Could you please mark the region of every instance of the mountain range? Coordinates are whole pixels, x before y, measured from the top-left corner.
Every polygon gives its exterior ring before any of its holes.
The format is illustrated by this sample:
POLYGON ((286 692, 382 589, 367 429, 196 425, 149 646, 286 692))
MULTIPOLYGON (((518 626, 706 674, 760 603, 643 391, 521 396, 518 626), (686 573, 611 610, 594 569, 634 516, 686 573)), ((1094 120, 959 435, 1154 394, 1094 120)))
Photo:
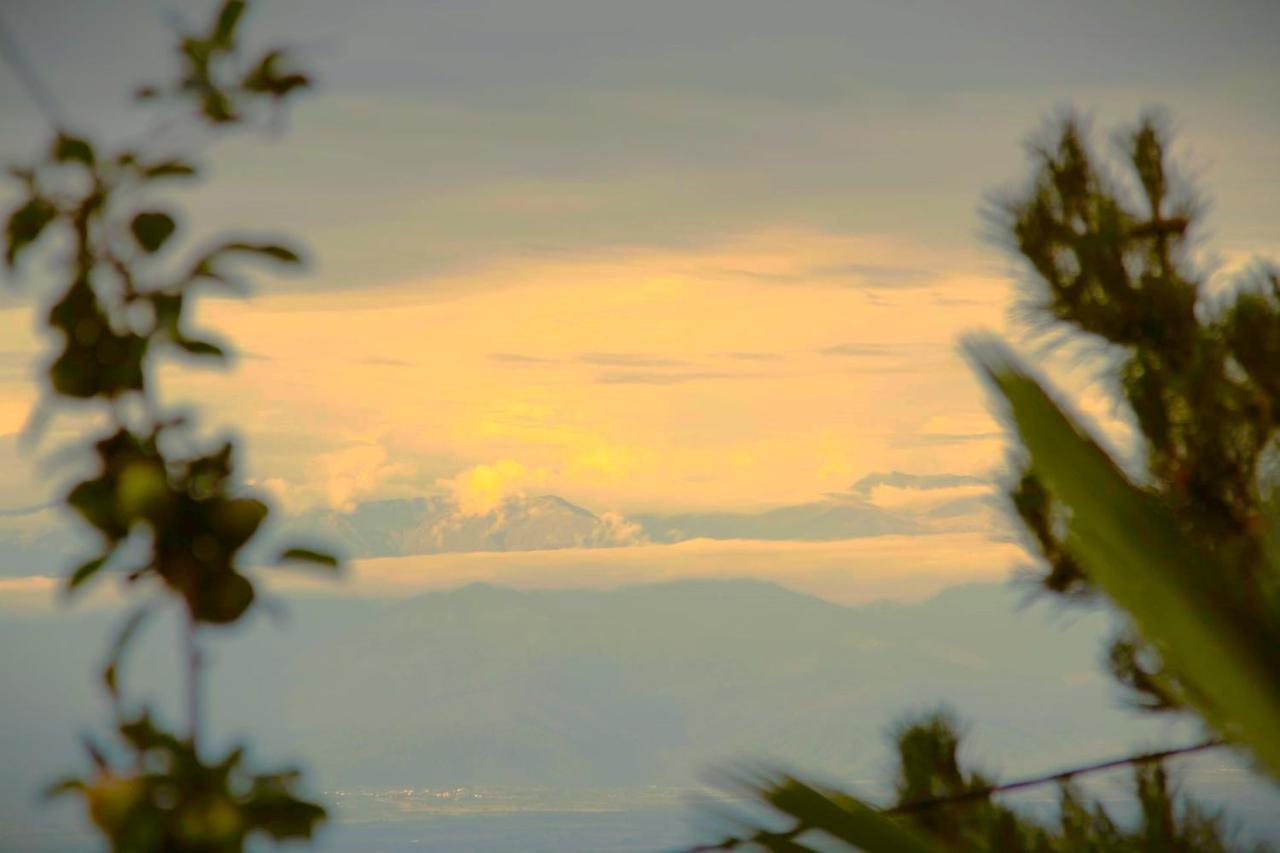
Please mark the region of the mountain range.
POLYGON ((840 494, 817 501, 751 512, 639 514, 623 517, 615 513, 596 514, 555 495, 511 496, 483 514, 463 514, 447 496, 365 502, 348 511, 316 510, 287 521, 285 529, 291 534, 334 543, 352 558, 459 552, 535 550, 614 547, 653 543, 667 544, 694 539, 731 539, 831 541, 881 535, 927 532, 927 525, 910 514, 883 509, 856 495, 840 494))
POLYGON ((600 516, 554 495, 510 497, 486 513, 463 514, 447 495, 363 502, 350 511, 314 510, 285 522, 286 531, 333 542, 351 557, 378 557, 438 553, 607 547, 634 544, 643 540, 639 530, 612 513, 600 516))
MULTIPOLYGON (((1106 620, 1095 614, 1063 626, 1046 609, 1018 610, 1019 593, 998 585, 959 586, 921 604, 837 605, 760 581, 681 581, 615 589, 523 591, 478 584, 398 601, 349 598, 291 600, 285 630, 261 618, 245 631, 211 643, 211 718, 226 736, 252 732, 269 753, 308 756, 326 787, 467 784, 581 785, 690 784, 718 760, 767 755, 843 778, 878 777, 885 726, 907 711, 945 701, 980 722, 991 753, 1018 765, 1040 766, 1114 748, 1142 728, 1120 710, 1096 660, 1106 620)), ((116 613, 94 610, 36 614, 0 610, 0 643, 23 652, 0 658, 6 700, 0 728, 0 782, 30 781, 78 759, 73 735, 100 715, 92 674, 116 613)), ((170 705, 178 662, 166 623, 148 625, 132 665, 122 674, 132 690, 170 705)))
MULTIPOLYGON (((966 756, 1008 778, 1192 738, 1195 732, 1126 710, 1099 660, 1102 638, 1115 626, 1102 612, 1065 616, 1043 605, 1025 607, 1026 591, 995 584, 956 586, 925 602, 840 606, 759 581, 682 581, 614 589, 521 591, 479 584, 400 600, 297 598, 287 601, 285 630, 260 616, 239 633, 212 632, 208 648, 211 743, 218 747, 249 739, 264 765, 307 759, 312 785, 327 792, 516 785, 543 791, 697 786, 713 768, 759 759, 882 795, 893 765, 885 734, 906 714, 945 705, 971 722, 966 756)), ((0 611, 0 683, 4 684, 4 713, 0 715, 0 829, 36 832, 49 815, 31 810, 33 791, 50 779, 84 766, 78 734, 101 726, 105 705, 95 674, 119 613, 100 608, 74 612, 0 611)), ((149 697, 164 718, 179 719, 177 625, 160 618, 148 626, 122 676, 130 695, 149 697)), ((1264 821, 1280 804, 1264 785, 1220 761, 1207 767, 1213 796, 1264 821)))
MULTIPOLYGON (((299 540, 351 559, 449 553, 523 551, 667 544, 696 539, 792 541, 833 541, 883 535, 990 529, 990 500, 975 477, 912 477, 896 472, 860 480, 848 491, 829 494, 818 500, 751 511, 618 514, 614 512, 597 513, 555 495, 509 495, 485 512, 464 512, 450 494, 364 501, 345 509, 317 508, 290 515, 276 515, 266 536, 256 539, 248 554, 250 560, 268 561, 282 542, 299 540), (882 486, 930 493, 931 502, 909 507, 886 507, 875 503, 873 490, 882 486), (968 489, 968 493, 954 494, 955 488, 968 489)), ((0 517, 0 576, 58 575, 93 549, 91 534, 58 507, 41 507, 0 517)))

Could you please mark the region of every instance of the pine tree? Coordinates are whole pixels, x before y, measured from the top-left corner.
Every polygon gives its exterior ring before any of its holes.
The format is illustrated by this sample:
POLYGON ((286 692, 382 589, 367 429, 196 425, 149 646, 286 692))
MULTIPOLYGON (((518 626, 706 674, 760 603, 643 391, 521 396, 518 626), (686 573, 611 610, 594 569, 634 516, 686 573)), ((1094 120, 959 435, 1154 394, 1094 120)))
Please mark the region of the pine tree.
POLYGON ((776 772, 741 780, 742 786, 793 822, 787 831, 749 830, 703 850, 753 845, 779 851, 806 850, 805 840, 822 834, 865 850, 1077 851, 1209 851, 1234 849, 1222 818, 1177 795, 1162 761, 1171 755, 1225 746, 1244 754, 1274 781, 1280 778, 1280 507, 1277 502, 1277 425, 1280 420, 1280 275, 1262 268, 1245 275, 1229 298, 1213 298, 1189 248, 1202 212, 1193 189, 1178 179, 1169 161, 1167 135, 1152 117, 1117 138, 1119 178, 1089 145, 1082 122, 1069 116, 1057 124, 1047 145, 1032 145, 1034 171, 1029 187, 994 207, 996 229, 1029 267, 1034 285, 1026 308, 1037 329, 1085 349, 1105 364, 1119 406, 1131 416, 1144 456, 1141 475, 1129 475, 1029 369, 999 341, 980 337, 967 342, 968 353, 1011 419, 1019 443, 1008 501, 1032 554, 1043 568, 1039 583, 1044 592, 1080 606, 1109 603, 1127 617, 1127 627, 1107 649, 1111 672, 1144 710, 1197 717, 1212 736, 1191 747, 1120 759, 1003 785, 964 768, 958 760, 958 726, 948 715, 928 714, 903 727, 896 738, 899 766, 896 801, 883 809, 776 772), (1093 771, 1131 765, 1140 821, 1123 829, 1099 803, 1088 803, 1070 780, 1093 771), (1060 786, 1058 823, 1043 825, 999 803, 1000 792, 1051 782, 1060 786))

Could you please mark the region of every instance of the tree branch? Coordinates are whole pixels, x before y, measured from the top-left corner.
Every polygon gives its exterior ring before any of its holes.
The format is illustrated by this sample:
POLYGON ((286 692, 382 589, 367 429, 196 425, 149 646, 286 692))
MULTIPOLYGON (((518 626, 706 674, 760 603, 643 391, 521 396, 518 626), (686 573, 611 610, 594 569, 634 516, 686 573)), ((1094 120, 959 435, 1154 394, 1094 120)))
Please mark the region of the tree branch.
MULTIPOLYGON (((881 813, 891 815, 911 815, 937 808, 968 803, 986 799, 993 795, 1053 783, 1065 782, 1075 777, 1127 766, 1138 766, 1224 746, 1226 741, 1215 738, 1191 745, 1108 760, 1047 775, 973 789, 957 794, 916 800, 885 809, 881 813)), ((812 828, 803 822, 790 829, 777 832, 760 830, 749 836, 730 836, 714 844, 691 848, 690 853, 706 853, 733 849, 766 842, 773 844, 781 843, 783 849, 796 838, 812 828)))
POLYGON ((922 799, 901 804, 884 811, 888 814, 913 814, 939 807, 985 799, 992 795, 1057 782, 1063 782, 1079 776, 1126 766, 1136 766, 1160 761, 1169 758, 1224 746, 1225 741, 1214 738, 1192 745, 1109 760, 1048 775, 1030 778, 1007 783, 976 788, 959 794, 922 799))

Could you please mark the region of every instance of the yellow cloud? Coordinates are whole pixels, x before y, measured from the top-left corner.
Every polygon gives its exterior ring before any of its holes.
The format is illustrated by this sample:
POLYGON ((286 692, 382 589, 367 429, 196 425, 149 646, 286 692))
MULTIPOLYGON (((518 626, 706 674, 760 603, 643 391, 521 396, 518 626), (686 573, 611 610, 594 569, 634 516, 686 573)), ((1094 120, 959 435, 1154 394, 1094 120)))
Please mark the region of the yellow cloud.
MULTIPOLYGON (((538 486, 598 510, 744 508, 811 499, 874 469, 980 471, 971 447, 899 440, 925 424, 939 430, 947 419, 975 420, 984 416, 983 397, 952 345, 958 332, 1002 321, 991 297, 1007 289, 1004 279, 983 274, 982 256, 936 251, 885 237, 771 229, 682 249, 637 248, 527 257, 376 290, 321 294, 264 294, 250 301, 205 300, 193 323, 232 332, 239 347, 258 356, 227 372, 166 369, 161 376, 167 399, 202 399, 209 422, 241 426, 258 478, 271 481, 292 504, 344 506, 373 496, 431 492, 442 475, 456 480, 472 510, 489 505, 521 478, 494 468, 504 459, 545 476, 538 486), (844 347, 843 352, 890 352, 888 357, 836 357, 823 351, 844 347), (452 476, 468 466, 489 466, 489 473, 452 476)), ((999 459, 996 440, 980 464, 999 459)))
POLYGON ((475 516, 487 514, 500 506, 507 497, 521 494, 526 488, 543 480, 545 476, 540 472, 531 472, 518 462, 506 458, 492 464, 480 464, 466 470, 452 478, 439 480, 438 484, 450 490, 462 515, 475 516))

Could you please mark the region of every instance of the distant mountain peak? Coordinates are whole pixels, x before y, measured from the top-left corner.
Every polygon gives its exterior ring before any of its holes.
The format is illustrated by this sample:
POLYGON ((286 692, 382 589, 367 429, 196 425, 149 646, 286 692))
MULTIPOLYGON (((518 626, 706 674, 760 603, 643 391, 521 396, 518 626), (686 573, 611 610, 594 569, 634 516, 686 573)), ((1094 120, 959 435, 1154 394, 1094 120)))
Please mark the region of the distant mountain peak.
POLYGON ((602 548, 637 544, 645 541, 639 529, 612 515, 599 516, 554 494, 531 496, 509 496, 489 512, 464 514, 450 497, 440 495, 413 499, 369 501, 348 512, 330 510, 312 511, 289 525, 319 539, 339 540, 354 558, 440 553, 547 550, 570 548, 602 548))

